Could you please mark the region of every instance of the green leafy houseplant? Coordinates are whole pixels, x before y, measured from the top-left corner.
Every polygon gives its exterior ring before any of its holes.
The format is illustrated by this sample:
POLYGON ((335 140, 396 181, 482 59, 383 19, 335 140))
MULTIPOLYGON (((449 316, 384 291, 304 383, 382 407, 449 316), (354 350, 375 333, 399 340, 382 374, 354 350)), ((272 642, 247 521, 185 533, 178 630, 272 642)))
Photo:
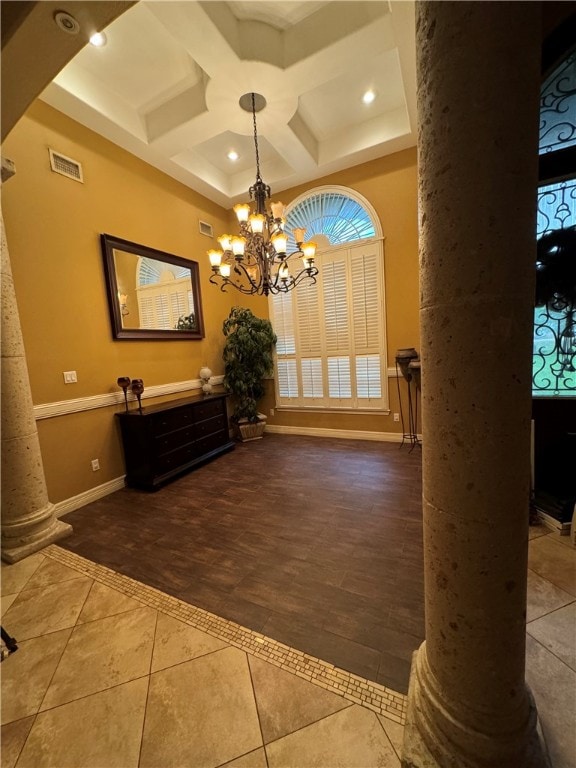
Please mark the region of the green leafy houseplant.
POLYGON ((223 325, 225 340, 223 355, 225 367, 223 383, 226 389, 234 395, 235 400, 233 413, 231 417, 232 422, 238 423, 242 418, 254 423, 259 421, 257 403, 265 393, 264 378, 273 373, 273 350, 277 339, 269 320, 256 317, 248 308, 233 307, 223 325))
POLYGON ((175 330, 196 330, 196 324, 195 317, 194 313, 192 313, 188 315, 183 315, 179 317, 176 325, 175 330))

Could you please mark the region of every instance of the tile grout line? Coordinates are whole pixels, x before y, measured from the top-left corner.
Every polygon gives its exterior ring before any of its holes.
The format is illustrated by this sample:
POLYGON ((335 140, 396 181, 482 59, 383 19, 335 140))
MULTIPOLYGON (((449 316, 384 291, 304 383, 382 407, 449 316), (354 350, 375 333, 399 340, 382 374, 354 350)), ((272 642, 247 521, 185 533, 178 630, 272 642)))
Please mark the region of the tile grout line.
POLYGON ((545 613, 541 614, 541 615, 526 622, 526 631, 530 633, 530 625, 543 619, 549 617, 555 613, 568 607, 573 605, 576 601, 576 597, 564 604, 551 609, 545 613))
POLYGON ((527 632, 531 639, 539 645, 544 650, 552 656, 559 662, 565 666, 569 670, 576 673, 576 669, 559 656, 545 644, 545 642, 531 634, 532 633, 527 632))
POLYGON ((406 696, 387 687, 356 675, 259 633, 185 602, 74 553, 52 544, 43 551, 45 555, 94 579, 148 606, 171 616, 251 655, 257 657, 361 706, 365 707, 404 726, 406 714, 406 696))

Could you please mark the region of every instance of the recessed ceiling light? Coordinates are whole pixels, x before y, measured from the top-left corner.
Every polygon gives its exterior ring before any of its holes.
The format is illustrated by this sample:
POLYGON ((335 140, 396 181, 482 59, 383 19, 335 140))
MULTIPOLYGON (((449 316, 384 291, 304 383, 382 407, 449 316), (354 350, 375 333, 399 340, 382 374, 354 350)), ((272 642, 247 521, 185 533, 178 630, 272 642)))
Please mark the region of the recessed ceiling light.
POLYGON ((370 89, 364 93, 363 98, 362 96, 363 101, 365 104, 369 104, 373 102, 375 98, 375 94, 373 90, 370 89))
POLYGON ((92 34, 89 40, 92 45, 96 47, 101 47, 106 45, 107 39, 105 34, 101 32, 97 32, 92 34))
POLYGON ((54 21, 60 29, 68 34, 78 34, 80 30, 80 25, 76 19, 68 13, 64 11, 59 11, 54 14, 54 21))
POLYGON ((229 152, 228 152, 227 156, 231 161, 235 161, 237 160, 239 156, 238 153, 233 150, 229 152))

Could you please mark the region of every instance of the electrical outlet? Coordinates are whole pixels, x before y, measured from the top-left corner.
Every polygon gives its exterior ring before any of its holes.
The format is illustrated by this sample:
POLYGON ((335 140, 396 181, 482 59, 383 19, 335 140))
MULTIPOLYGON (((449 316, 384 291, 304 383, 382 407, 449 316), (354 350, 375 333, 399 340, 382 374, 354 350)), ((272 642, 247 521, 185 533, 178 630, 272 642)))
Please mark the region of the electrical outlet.
POLYGON ((97 471, 100 469, 99 460, 97 459, 95 459, 91 461, 92 472, 93 471, 97 471))
POLYGON ((395 413, 394 412, 393 417, 394 422, 399 422, 399 413, 395 413))
POLYGON ((76 383, 77 383, 77 375, 76 371, 65 371, 67 372, 63 372, 63 375, 65 384, 76 383))
POLYGON ((272 407, 270 410, 270 416, 272 416, 273 418, 274 414, 274 410, 272 407))

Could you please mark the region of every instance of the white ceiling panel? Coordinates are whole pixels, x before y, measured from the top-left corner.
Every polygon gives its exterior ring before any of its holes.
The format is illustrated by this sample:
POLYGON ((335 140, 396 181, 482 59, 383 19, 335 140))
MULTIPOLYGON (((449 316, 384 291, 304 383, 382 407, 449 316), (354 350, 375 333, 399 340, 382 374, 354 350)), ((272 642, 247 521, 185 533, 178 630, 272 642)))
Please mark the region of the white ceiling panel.
POLYGON ((80 67, 120 97, 128 104, 137 109, 147 105, 164 94, 168 94, 185 82, 190 84, 201 78, 201 72, 185 50, 157 20, 144 3, 139 3, 131 8, 106 29, 107 44, 102 47, 86 46, 75 58, 70 68, 80 67))
POLYGON ((253 0, 229 2, 198 2, 194 0, 142 0, 106 28, 107 43, 103 48, 85 47, 42 94, 44 101, 227 208, 244 197, 256 174, 251 116, 237 104, 243 93, 257 92, 266 98, 267 106, 257 115, 261 176, 275 192, 416 144, 414 4, 407 0, 338 0, 287 2, 253 0), (377 96, 371 105, 362 104, 362 94, 371 87, 377 96), (240 155, 235 163, 226 156, 232 148, 240 155))
POLYGON ((386 113, 406 106, 403 83, 397 51, 394 49, 375 56, 343 74, 302 95, 299 101, 299 114, 318 141, 323 140, 357 125, 371 120, 386 113), (361 98, 367 90, 374 90, 376 100, 366 105, 361 98))
POLYGON ((267 0, 261 1, 249 0, 245 1, 237 0, 227 4, 234 16, 241 20, 256 20, 269 24, 277 29, 285 29, 298 23, 314 13, 321 7, 330 4, 324 0, 318 0, 291 1, 267 0))

